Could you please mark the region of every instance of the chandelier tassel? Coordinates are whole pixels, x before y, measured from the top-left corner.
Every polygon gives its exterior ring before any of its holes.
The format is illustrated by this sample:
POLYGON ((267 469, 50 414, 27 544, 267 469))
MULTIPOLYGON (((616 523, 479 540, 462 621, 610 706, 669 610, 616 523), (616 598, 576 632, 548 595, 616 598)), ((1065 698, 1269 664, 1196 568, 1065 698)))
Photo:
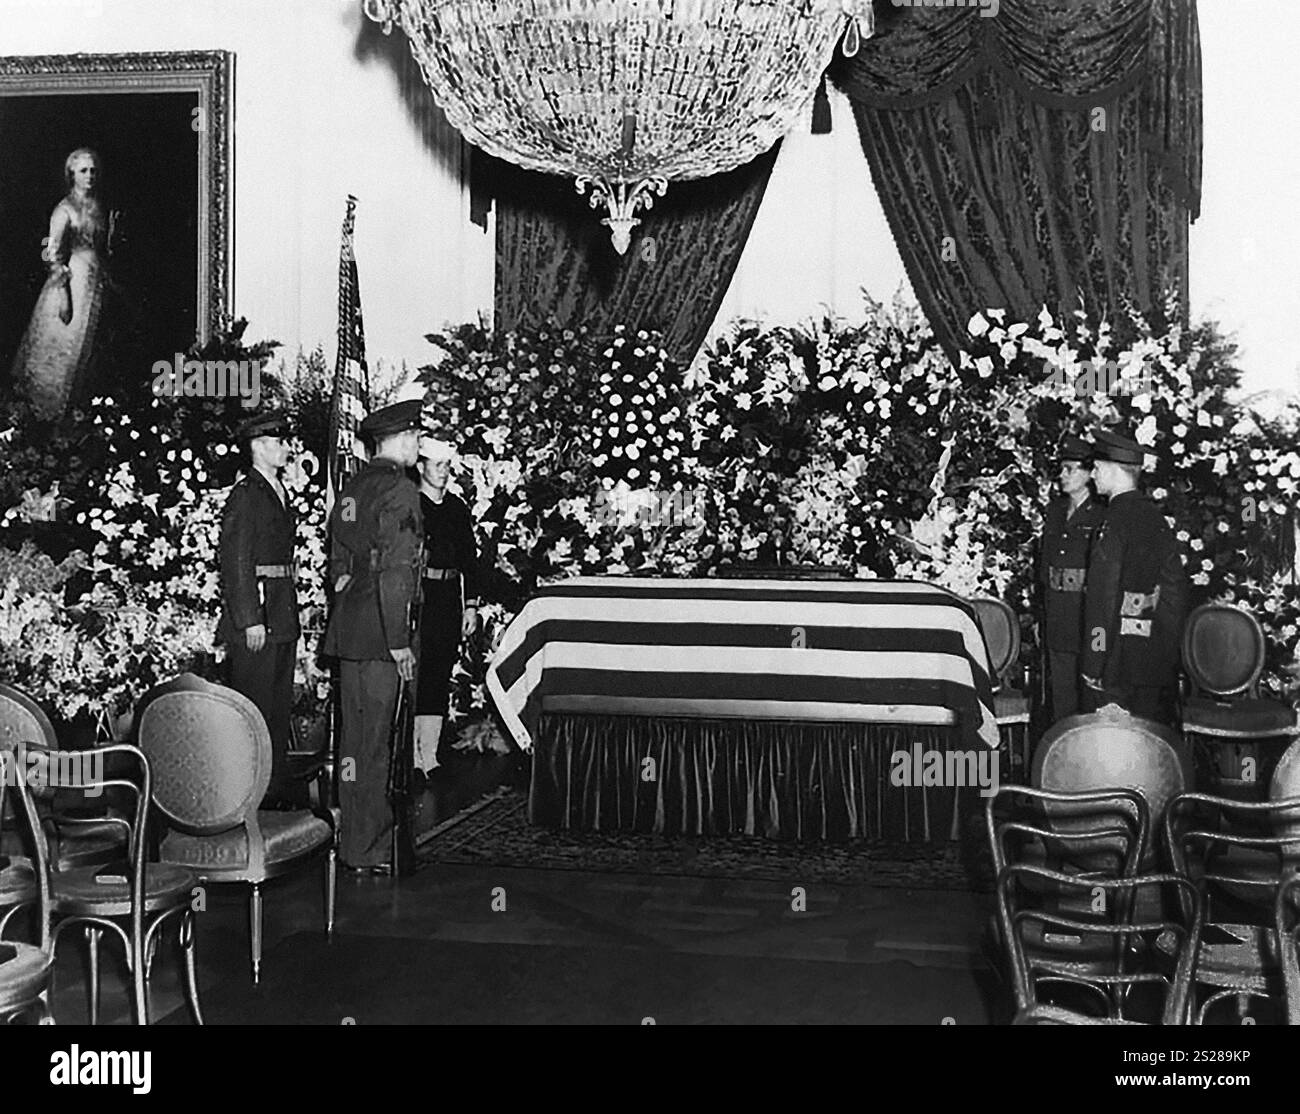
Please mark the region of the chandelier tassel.
POLYGON ((823 73, 816 91, 813 104, 812 124, 811 131, 813 135, 823 135, 832 133, 832 118, 825 73, 823 73))

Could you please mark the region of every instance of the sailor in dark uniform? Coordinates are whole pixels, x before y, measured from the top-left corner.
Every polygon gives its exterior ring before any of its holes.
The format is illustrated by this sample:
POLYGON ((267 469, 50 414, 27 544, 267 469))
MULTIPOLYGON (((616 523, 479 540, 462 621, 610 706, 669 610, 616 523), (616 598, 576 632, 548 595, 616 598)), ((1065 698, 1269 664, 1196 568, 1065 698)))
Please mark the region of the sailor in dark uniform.
POLYGON ((216 638, 227 646, 228 684, 257 704, 267 724, 272 744, 272 770, 266 801, 267 807, 307 805, 307 785, 290 780, 287 768, 295 659, 300 631, 295 579, 295 525, 280 476, 289 459, 283 436, 289 427, 283 414, 263 413, 244 420, 239 430, 240 440, 247 444, 251 467, 231 490, 224 507, 219 540, 222 610, 216 638))
POLYGON ((1109 499, 1104 521, 1091 550, 1084 604, 1084 639, 1080 663, 1084 687, 1084 711, 1093 711, 1115 703, 1134 715, 1164 723, 1172 722, 1182 630, 1189 592, 1179 547, 1159 505, 1136 488, 1146 452, 1138 442, 1114 432, 1103 431, 1096 436, 1094 478, 1098 492, 1109 499))
POLYGON ((340 856, 345 868, 355 872, 383 874, 391 871, 392 813, 386 797, 391 734, 399 687, 415 677, 416 658, 412 642, 413 607, 417 604, 422 533, 419 494, 406 470, 416 463, 421 419, 419 399, 383 407, 362 421, 359 432, 375 445, 373 458, 346 486, 330 516, 330 578, 336 594, 322 645, 323 653, 340 659, 341 711, 339 801, 341 809, 340 856))
POLYGON ((420 443, 420 500, 424 535, 423 606, 420 623, 420 660, 415 712, 415 747, 417 767, 427 774, 439 766, 438 745, 448 708, 451 671, 457 661, 462 638, 471 637, 476 628, 479 585, 477 552, 469 507, 456 495, 446 490, 455 453, 451 443, 426 436, 420 443))
POLYGON ((1080 707, 1079 651, 1082 637, 1084 586, 1092 540, 1103 519, 1104 510, 1091 489, 1091 446, 1079 437, 1065 437, 1060 446, 1060 487, 1063 494, 1049 504, 1044 518, 1039 573, 1044 595, 1044 639, 1051 696, 1052 723, 1077 713, 1080 707))

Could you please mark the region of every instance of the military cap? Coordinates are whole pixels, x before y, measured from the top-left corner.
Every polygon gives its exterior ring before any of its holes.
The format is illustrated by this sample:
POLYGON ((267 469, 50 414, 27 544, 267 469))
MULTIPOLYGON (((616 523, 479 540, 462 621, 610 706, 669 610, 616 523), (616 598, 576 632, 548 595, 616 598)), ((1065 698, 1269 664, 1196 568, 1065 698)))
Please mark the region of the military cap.
POLYGON ((258 437, 270 436, 281 437, 289 432, 289 421, 286 413, 275 411, 264 411, 244 419, 239 425, 237 431, 238 439, 242 442, 250 441, 258 437))
POLYGON ((1064 436, 1058 447, 1057 455, 1060 460, 1067 461, 1088 462, 1094 457, 1094 447, 1083 439, 1075 436, 1064 436))
POLYGON ((1136 441, 1114 431, 1102 430, 1096 434, 1094 441, 1094 456, 1098 460, 1141 466, 1144 461, 1147 449, 1136 441))
POLYGON ((359 431, 363 436, 375 438, 422 428, 422 403, 418 398, 391 404, 373 412, 360 423, 359 431))

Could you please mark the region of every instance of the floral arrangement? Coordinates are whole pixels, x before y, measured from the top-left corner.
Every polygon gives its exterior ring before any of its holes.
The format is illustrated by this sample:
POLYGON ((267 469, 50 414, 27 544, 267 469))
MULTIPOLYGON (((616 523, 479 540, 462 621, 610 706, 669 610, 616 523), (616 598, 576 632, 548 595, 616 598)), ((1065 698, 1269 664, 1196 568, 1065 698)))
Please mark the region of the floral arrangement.
MULTIPOLYGON (((13 484, 58 475, 44 495, 40 485, 23 489, 22 500, 0 514, 0 675, 30 692, 51 711, 70 720, 86 715, 103 725, 119 717, 147 688, 189 668, 216 678, 219 650, 213 642, 220 608, 217 547, 223 503, 241 468, 233 429, 243 414, 226 400, 143 398, 100 396, 54 431, 17 422, 9 441, 16 459, 29 470, 12 477, 13 484), (73 551, 58 562, 37 550, 38 543, 73 551), (53 530, 31 538, 33 524, 53 530), (75 497, 59 498, 60 484, 75 497)), ((297 675, 304 701, 317 706, 328 696, 328 676, 316 659, 316 633, 324 627, 324 480, 317 457, 297 444, 284 481, 299 521, 300 598, 308 637, 301 641, 297 675)), ((204 358, 232 358, 243 324, 203 350, 204 358)), ((243 351, 266 353, 265 343, 243 351)), ((270 376, 263 388, 278 389, 270 376)))
MULTIPOLYGON (((972 318, 968 347, 956 366, 946 358, 915 305, 868 302, 861 321, 825 318, 794 330, 738 321, 687 369, 672 364, 655 332, 619 330, 608 340, 549 323, 498 335, 479 322, 430 335, 435 359, 418 373, 430 404, 462 454, 453 483, 473 511, 486 571, 479 637, 468 641, 453 675, 452 717, 486 730, 485 668, 510 618, 538 585, 573 575, 705 576, 749 562, 837 566, 850 575, 923 579, 965 596, 988 593, 1008 600, 1024 617, 1026 654, 1034 653, 1035 553, 1061 436, 1121 423, 1154 450, 1146 486, 1164 506, 1182 544, 1197 603, 1218 598, 1243 603, 1268 633, 1267 689, 1295 693, 1300 594, 1295 582, 1295 497, 1300 487, 1300 424, 1294 411, 1268 422, 1235 401, 1234 349, 1211 325, 1155 330, 1138 321, 1096 325, 1079 316, 1015 322, 996 309, 972 318)), ((0 672, 64 715, 112 716, 152 683, 184 667, 215 668, 211 638, 219 608, 216 544, 223 501, 240 468, 231 431, 239 414, 201 400, 104 400, 54 430, 0 414, 8 471, 0 476, 0 672)), ((272 385, 302 434, 286 484, 298 515, 303 636, 296 675, 300 714, 320 711, 329 681, 316 653, 325 618, 324 425, 330 377, 318 351, 285 363, 272 385)), ((246 348, 234 332, 218 339, 223 359, 246 348)))

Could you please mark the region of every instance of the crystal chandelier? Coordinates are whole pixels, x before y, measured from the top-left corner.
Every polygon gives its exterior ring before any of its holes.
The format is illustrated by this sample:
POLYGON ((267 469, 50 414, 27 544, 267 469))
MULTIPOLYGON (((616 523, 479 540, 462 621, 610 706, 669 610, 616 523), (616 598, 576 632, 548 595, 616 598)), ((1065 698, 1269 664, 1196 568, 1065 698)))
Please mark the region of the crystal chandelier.
POLYGON ((605 207, 614 246, 620 254, 627 252, 638 209, 649 209, 671 181, 700 178, 728 171, 757 157, 793 128, 806 111, 838 41, 850 56, 874 29, 871 0, 364 0, 364 11, 389 33, 394 22, 400 25, 438 105, 466 139, 491 154, 531 170, 575 177, 578 193, 589 195, 592 208, 605 207))

